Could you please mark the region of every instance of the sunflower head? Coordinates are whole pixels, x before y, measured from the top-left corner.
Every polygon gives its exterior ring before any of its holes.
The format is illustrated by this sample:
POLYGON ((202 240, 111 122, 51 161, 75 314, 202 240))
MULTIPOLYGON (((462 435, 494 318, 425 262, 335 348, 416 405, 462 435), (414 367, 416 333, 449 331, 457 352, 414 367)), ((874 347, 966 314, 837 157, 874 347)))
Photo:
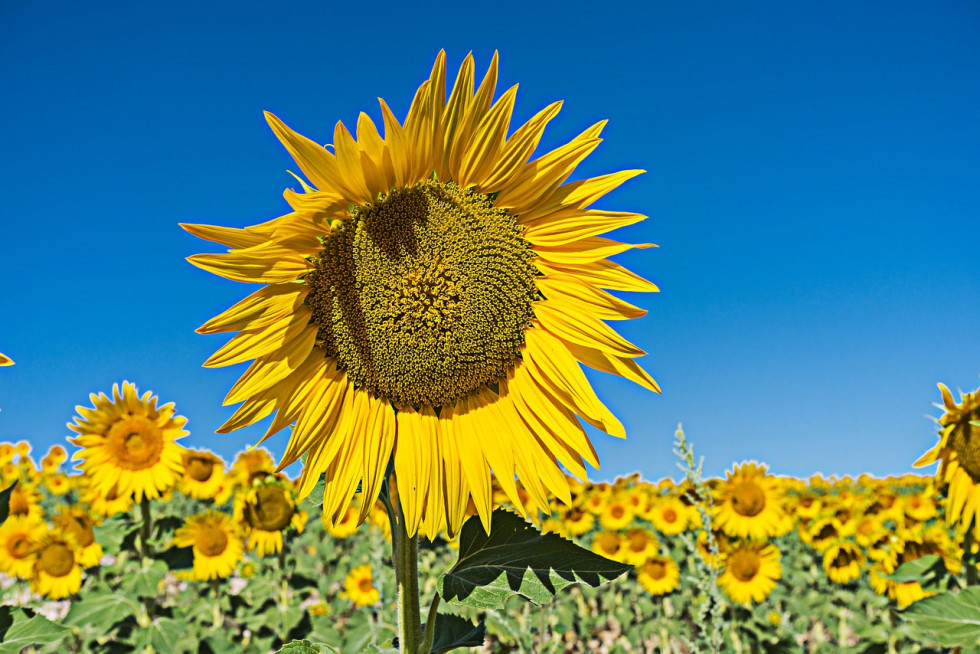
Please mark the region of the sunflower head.
POLYGON ((121 392, 118 384, 114 385, 111 398, 103 394, 91 394, 92 408, 76 407, 79 414, 68 427, 79 435, 68 440, 82 449, 72 458, 82 460, 80 466, 89 479, 89 484, 97 493, 108 493, 115 487, 117 495, 133 495, 137 503, 144 497, 155 499, 174 486, 183 470, 182 447, 175 442, 187 434, 183 429, 187 419, 176 414, 173 403, 157 407, 157 398, 148 391, 140 397, 134 384, 123 382, 121 392))
POLYGON ((547 507, 552 494, 568 505, 572 497, 561 465, 580 478, 599 462, 579 420, 613 435, 626 436, 623 427, 595 395, 579 363, 658 389, 652 378, 633 360, 644 354, 603 321, 640 317, 646 312, 611 295, 607 290, 656 291, 656 287, 607 258, 634 247, 598 235, 643 220, 640 214, 589 209, 595 201, 641 171, 632 170, 566 183, 576 166, 598 145, 605 120, 592 126, 561 148, 531 159, 545 127, 562 105, 554 102, 510 134, 516 86, 494 100, 498 56, 476 89, 473 57, 467 55, 447 99, 445 53, 441 53, 401 124, 382 100, 384 137, 367 114, 360 114, 354 134, 337 122, 330 151, 266 113, 269 125, 305 174, 301 192, 286 191, 290 213, 246 229, 184 224, 189 233, 230 246, 229 253, 194 255, 190 263, 229 279, 267 285, 199 328, 202 333, 240 332, 204 363, 216 367, 255 360, 225 399, 243 405, 219 431, 231 431, 276 413, 266 437, 295 422, 279 470, 308 453, 298 484, 300 498, 308 494, 324 471, 332 482, 324 495, 323 509, 328 526, 343 516, 359 483, 364 493, 359 522, 369 517, 391 457, 408 533, 458 532, 471 500, 486 529, 494 506, 493 477, 516 509, 547 507))

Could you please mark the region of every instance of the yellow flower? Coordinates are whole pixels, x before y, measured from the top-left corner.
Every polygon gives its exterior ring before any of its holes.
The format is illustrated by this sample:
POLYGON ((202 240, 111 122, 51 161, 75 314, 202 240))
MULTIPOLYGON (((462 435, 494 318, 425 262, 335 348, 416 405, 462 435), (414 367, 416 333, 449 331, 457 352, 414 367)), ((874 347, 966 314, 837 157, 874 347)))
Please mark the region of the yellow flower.
POLYGON ((357 607, 369 606, 377 603, 380 599, 379 591, 373 586, 372 570, 370 565, 362 565, 354 568, 346 577, 344 583, 345 590, 348 597, 357 607))
POLYGON ((133 495, 137 503, 144 497, 154 499, 175 485, 183 471, 182 447, 175 441, 187 434, 183 429, 186 418, 175 415, 173 402, 157 408, 157 398, 148 391, 140 398, 135 385, 124 381, 121 394, 118 385, 114 385, 112 399, 103 394, 89 396, 94 408, 76 407, 79 414, 68 427, 80 435, 68 440, 83 449, 74 455, 73 459, 82 459, 81 468, 90 479, 90 488, 99 493, 107 493, 115 487, 117 495, 133 495))
POLYGON ((342 517, 359 483, 362 489, 361 522, 373 507, 391 456, 408 534, 457 533, 471 497, 486 530, 493 507, 492 474, 516 508, 523 510, 516 477, 537 507, 547 507, 549 493, 570 504, 570 491, 560 465, 584 480, 586 463, 598 467, 598 458, 579 420, 620 438, 626 430, 595 395, 579 364, 622 376, 658 392, 656 382, 634 362, 644 352, 621 337, 603 321, 640 317, 646 312, 611 295, 607 290, 656 291, 656 287, 607 258, 634 247, 597 236, 644 219, 641 214, 588 209, 594 201, 642 171, 624 171, 564 184, 575 168, 597 145, 605 120, 587 129, 568 144, 529 162, 546 124, 557 114, 561 103, 552 103, 507 138, 516 86, 493 103, 498 57, 474 94, 473 57, 466 57, 447 103, 445 92, 445 53, 439 53, 429 80, 421 85, 402 125, 383 102, 384 138, 366 113, 359 116, 355 139, 341 122, 334 129, 332 151, 289 129, 279 118, 267 113, 268 123, 311 183, 284 194, 292 210, 279 218, 244 229, 184 224, 186 231, 230 247, 229 253, 192 255, 191 264, 229 279, 267 285, 199 328, 202 333, 239 332, 204 363, 211 368, 255 360, 226 396, 227 403, 244 402, 219 432, 239 429, 277 412, 267 436, 295 422, 279 470, 309 453, 297 485, 302 499, 327 472, 323 509, 328 524, 342 517))
POLYGON ((918 467, 940 461, 936 476, 937 482, 944 486, 948 485, 946 508, 946 522, 948 526, 957 525, 959 532, 964 533, 973 525, 974 539, 980 540, 980 485, 980 428, 974 423, 980 420, 980 389, 972 393, 961 394, 961 403, 954 402, 951 392, 944 384, 938 384, 946 413, 939 419, 940 430, 938 443, 914 463, 918 467))
POLYGON ((717 492, 718 501, 714 508, 715 524, 727 534, 734 537, 760 539, 774 536, 781 530, 783 514, 780 504, 782 496, 775 478, 767 474, 766 466, 751 462, 733 466, 733 471, 727 473, 727 479, 717 492))
POLYGON ((782 574, 779 550, 773 545, 763 542, 743 541, 732 548, 725 558, 725 568, 718 580, 719 587, 735 602, 744 605, 749 605, 753 602, 763 602, 775 587, 782 574))
POLYGON ((637 569, 637 578, 640 585, 652 595, 664 595, 674 591, 680 584, 680 572, 677 564, 670 556, 652 556, 637 569))
POLYGON ((626 501, 625 497, 617 494, 609 500, 599 518, 600 525, 605 529, 615 531, 624 529, 631 524, 634 518, 634 514, 632 506, 626 501))
POLYGON ((0 526, 0 572, 27 580, 32 577, 38 549, 46 533, 46 529, 43 523, 39 520, 25 516, 9 516, 0 526))
POLYGON ((36 592, 49 599, 56 600, 65 598, 77 592, 81 586, 82 575, 78 547, 72 538, 57 532, 48 532, 39 548, 34 567, 34 574, 31 580, 31 585, 36 592))
POLYGON ((73 540, 76 547, 76 556, 79 565, 85 569, 99 565, 103 552, 101 545, 95 540, 93 525, 98 522, 82 507, 75 506, 73 507, 64 507, 51 519, 54 525, 73 540))
POLYGON ((198 500, 214 499, 222 488, 225 477, 224 470, 224 463, 221 458, 208 451, 194 450, 185 450, 183 460, 184 472, 179 485, 180 491, 198 500))
POLYGON ((840 584, 847 584, 860 578, 862 569, 865 564, 865 558, 860 548, 854 543, 847 541, 839 541, 830 545, 824 553, 822 563, 825 572, 830 581, 840 584))
POLYGON ((294 489, 289 482, 274 475, 254 480, 251 487, 236 498, 235 519, 242 524, 248 548, 261 557, 269 554, 278 553, 282 550, 284 534, 291 526, 299 533, 303 532, 307 519, 307 513, 297 509, 294 489))
POLYGON ((225 513, 209 510, 204 513, 188 517, 184 525, 176 530, 173 541, 176 547, 193 547, 193 566, 191 570, 178 573, 181 578, 198 581, 230 577, 243 557, 244 545, 232 518, 225 513))

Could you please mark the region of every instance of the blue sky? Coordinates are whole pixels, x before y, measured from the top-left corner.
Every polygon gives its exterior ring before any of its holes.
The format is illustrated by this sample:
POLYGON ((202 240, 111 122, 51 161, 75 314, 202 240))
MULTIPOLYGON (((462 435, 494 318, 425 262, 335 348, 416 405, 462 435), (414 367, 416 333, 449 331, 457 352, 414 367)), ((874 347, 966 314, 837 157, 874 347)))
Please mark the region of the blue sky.
MULTIPOLYGON (((553 100, 566 100, 540 147, 554 148, 600 118, 609 118, 603 144, 580 166, 576 178, 636 167, 649 171, 602 200, 600 207, 646 213, 650 219, 613 236, 661 245, 618 258, 662 287, 662 293, 627 298, 650 310, 646 317, 616 327, 650 353, 643 361, 664 389, 662 397, 590 370, 597 391, 628 428, 626 442, 594 433, 604 479, 638 469, 650 478, 677 474, 671 448, 680 421, 712 475, 745 458, 766 461, 776 473, 903 473, 935 439, 936 381, 971 391, 980 383, 980 222, 980 7, 975 2, 675 3, 499 3, 472 9, 350 3, 192 3, 5 3, 0 9, 0 75, 4 89, 1 126, 0 350, 18 363, 0 371, 0 440, 28 439, 41 449, 64 439, 76 405, 124 378, 155 392, 189 418, 187 447, 209 447, 228 457, 261 435, 263 426, 226 436, 213 433, 233 410, 220 402, 244 366, 215 370, 200 365, 224 340, 194 333, 195 327, 251 290, 192 268, 184 257, 215 249, 177 228, 180 221, 244 227, 281 214, 293 164, 265 124, 261 111, 271 110, 299 132, 326 143, 338 118, 351 127, 362 109, 379 120, 378 95, 401 117, 441 47, 453 71, 469 50, 484 71, 495 48, 500 51, 500 91, 519 82, 515 120, 522 121, 553 100)), ((277 457, 285 445, 285 433, 268 442, 277 457)))

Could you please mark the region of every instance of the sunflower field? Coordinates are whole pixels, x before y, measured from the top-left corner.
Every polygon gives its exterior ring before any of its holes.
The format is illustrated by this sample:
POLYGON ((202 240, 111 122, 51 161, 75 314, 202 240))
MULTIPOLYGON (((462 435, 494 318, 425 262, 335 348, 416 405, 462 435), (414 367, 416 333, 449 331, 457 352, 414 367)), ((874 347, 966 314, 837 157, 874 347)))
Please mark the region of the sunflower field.
MULTIPOLYGON (((154 456, 165 464, 146 469, 135 482, 124 474, 126 456, 105 457, 82 436, 70 439, 82 472, 70 468, 68 449, 57 444, 37 460, 29 442, 0 443, 4 522, 0 524, 1 652, 164 652, 387 651, 398 632, 392 614, 397 590, 389 559, 392 533, 385 501, 362 507, 359 492, 340 520, 328 525, 322 518, 323 485, 298 502, 295 481, 280 473, 265 448, 250 448, 229 464, 213 453, 179 446, 183 418, 128 383, 79 412, 73 429, 95 420, 150 421, 177 429, 154 456), (124 478, 136 485, 119 493, 124 478)), ((499 602, 448 601, 453 644, 433 643, 433 653, 464 645, 485 652, 684 652, 695 651, 780 652, 800 651, 941 652, 940 643, 967 645, 976 632, 949 630, 946 601, 965 598, 978 574, 972 538, 946 526, 948 500, 931 476, 780 478, 758 462, 736 463, 723 479, 702 479, 681 431, 677 441, 686 477, 649 482, 637 474, 608 483, 583 483, 569 476, 571 502, 536 506, 527 494, 524 507, 548 538, 560 538, 624 565, 628 571, 604 586, 571 585, 553 602, 527 586, 499 602)), ((450 576, 461 551, 473 550, 474 536, 465 529, 453 539, 444 532, 422 542, 419 554, 422 598, 435 596, 440 575, 450 576)), ((129 443, 128 455, 140 455, 148 442, 129 443)), ((507 506, 506 492, 495 486, 495 500, 507 506)), ((506 512, 506 520, 524 522, 516 513, 506 512)), ((398 501, 394 484, 385 493, 398 501)))

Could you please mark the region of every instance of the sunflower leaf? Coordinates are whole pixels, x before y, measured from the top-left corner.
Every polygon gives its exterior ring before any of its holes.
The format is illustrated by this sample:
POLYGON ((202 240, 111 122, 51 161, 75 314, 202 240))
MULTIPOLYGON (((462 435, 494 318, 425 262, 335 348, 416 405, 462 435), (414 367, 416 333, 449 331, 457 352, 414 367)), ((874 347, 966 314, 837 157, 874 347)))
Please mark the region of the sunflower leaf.
POLYGON ((11 495, 18 482, 14 481, 9 487, 1 491, 0 492, 0 524, 2 524, 7 518, 9 514, 9 504, 11 495))
POLYGON ((442 654, 457 648, 470 647, 480 647, 484 645, 486 627, 481 619, 475 626, 468 620, 458 616, 440 613, 436 616, 434 637, 431 649, 431 654, 442 654))
POLYGON ((460 536, 459 559, 450 571, 441 577, 438 583, 439 593, 447 602, 483 608, 504 608, 504 603, 509 596, 517 594, 537 604, 549 602, 559 590, 577 582, 596 587, 627 572, 631 566, 604 558, 555 534, 543 534, 516 514, 502 509, 493 511, 490 533, 486 534, 477 516, 464 523, 460 536))
POLYGON ((946 568, 940 555, 926 555, 919 558, 905 562, 892 573, 885 576, 897 583, 919 582, 923 589, 936 589, 940 587, 942 579, 946 574, 946 568))
POLYGON ((945 647, 968 647, 980 644, 980 586, 970 586, 956 593, 944 592, 916 602, 898 614, 905 620, 912 623, 920 630, 945 647))

